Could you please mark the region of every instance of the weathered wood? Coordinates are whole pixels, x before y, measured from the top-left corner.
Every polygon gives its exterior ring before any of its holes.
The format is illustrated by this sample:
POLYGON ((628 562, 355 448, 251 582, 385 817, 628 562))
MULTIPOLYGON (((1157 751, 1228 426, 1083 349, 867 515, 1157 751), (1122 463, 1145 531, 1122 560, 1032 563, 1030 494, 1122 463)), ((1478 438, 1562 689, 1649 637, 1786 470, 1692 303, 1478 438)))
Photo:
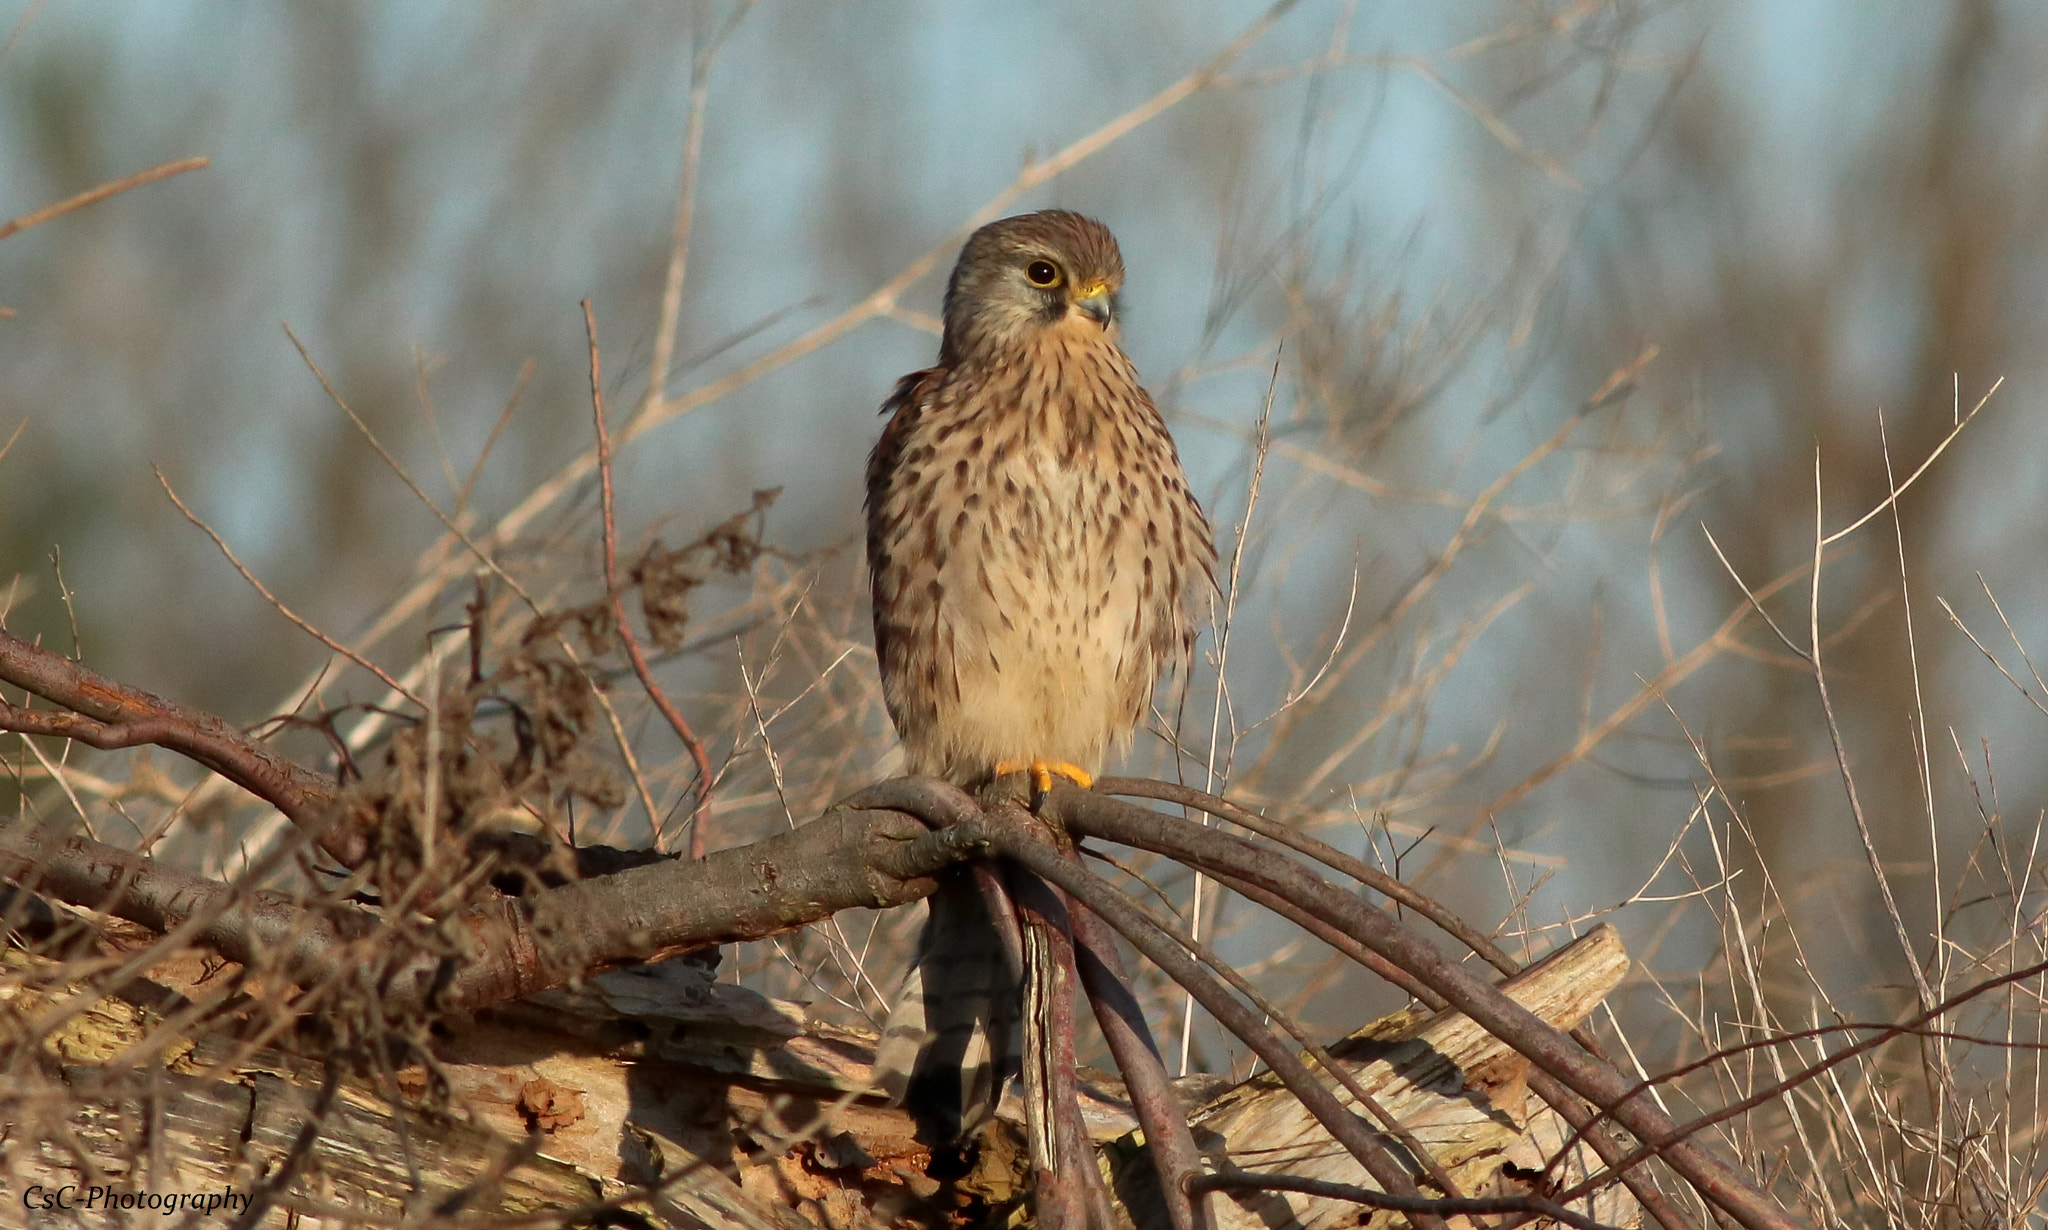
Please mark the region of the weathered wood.
MULTIPOLYGON (((473 1213, 569 1209, 613 1198, 660 1226, 745 1230, 933 1226, 963 1197, 998 1208, 1023 1198, 1021 1148, 1011 1124, 994 1124, 977 1171, 943 1186, 925 1173, 932 1160, 906 1113, 851 1098, 869 1082, 873 1036, 810 1020, 805 1011, 714 980, 709 969, 685 961, 610 973, 508 1010, 448 1022, 431 1076, 445 1094, 428 1106, 425 1071, 400 1071, 389 1086, 344 1080, 280 1204, 334 1225, 431 1209, 454 1197, 473 1213), (666 1176, 672 1181, 650 1200, 643 1185, 666 1176)), ((178 1006, 216 996, 225 979, 196 953, 155 969, 139 994, 71 1001, 42 959, 12 951, 0 969, 0 1039, 9 1053, 7 1099, 15 1131, 0 1148, 0 1183, 16 1196, 32 1183, 112 1186, 139 1191, 250 1190, 289 1156, 319 1101, 324 1072, 317 1061, 275 1046, 249 1050, 217 1030, 180 1035, 178 1006)), ((1405 1012, 1366 1027, 1330 1049, 1437 1157, 1468 1195, 1519 1191, 1500 1175, 1504 1163, 1535 1169, 1566 1135, 1552 1113, 1526 1095, 1523 1062, 1462 1016, 1405 1012)), ((1194 1117, 1197 1138, 1219 1168, 1275 1171, 1369 1186, 1356 1165, 1272 1078, 1256 1078, 1210 1099, 1194 1117)), ((1506 985, 1516 1000, 1559 1026, 1576 1023, 1620 980, 1628 965, 1614 932, 1604 926, 1506 985)), ((1161 1226, 1145 1152, 1116 1103, 1115 1083, 1083 1074, 1092 1123, 1117 1191, 1140 1227, 1161 1226)), ((1254 1192, 1215 1200, 1228 1230, 1392 1225, 1345 1202, 1254 1192)), ((1634 1208, 1608 1192, 1591 1209, 1606 1224, 1633 1224, 1634 1208)), ((1567 1183, 1585 1170, 1576 1156, 1562 1170, 1567 1183)))
MULTIPOLYGON (((16 1205, 36 1184, 53 1193, 68 1184, 78 1190, 66 1203, 86 1201, 92 1188, 159 1197, 223 1191, 245 1199, 294 1153, 318 1100, 318 1086, 305 1086, 303 1066, 270 1052, 229 1072, 206 1066, 208 1046, 195 1047, 170 1066, 121 1068, 63 1062, 75 1044, 135 1041, 120 1030, 135 1024, 96 1008, 84 1018, 87 1028, 47 1050, 53 1067, 34 1076, 15 1071, 16 1126, 25 1138, 5 1154, 6 1188, 16 1205), (41 1114, 20 1115, 24 1103, 36 1103, 41 1114)), ((323 1111, 281 1205, 260 1225, 285 1225, 288 1208, 341 1220, 391 1218, 404 1212, 444 1206, 475 1212, 515 1213, 588 1204, 598 1197, 597 1186, 573 1168, 542 1156, 514 1162, 517 1143, 469 1125, 428 1115, 392 1114, 358 1092, 338 1097, 323 1111)))
MULTIPOLYGON (((0 980, 0 1044, 6 1047, 9 1143, 0 1149, 0 1184, 13 1208, 37 1185, 52 1194, 71 1184, 67 1204, 81 1204, 93 1188, 154 1195, 229 1191, 245 1198, 302 1151, 265 1227, 381 1224, 428 1210, 487 1215, 577 1209, 611 1198, 657 1225, 692 1230, 797 1230, 807 1224, 780 1205, 757 1202, 726 1170, 647 1130, 621 1138, 634 1107, 620 1093, 635 1065, 578 1051, 577 1039, 558 1034, 479 1027, 459 1046, 490 1053, 491 1063, 453 1061, 439 1070, 449 1087, 445 1106, 423 1106, 424 1073, 396 1073, 397 1102, 362 1079, 344 1080, 323 1100, 324 1069, 317 1061, 274 1047, 249 1048, 225 1036, 183 1037, 157 1013, 112 996, 68 1002, 65 994, 36 989, 54 963, 7 951, 0 980), (632 1185, 689 1167, 689 1172, 654 1196, 628 1199, 632 1185)), ((44 1210, 52 1224, 111 1224, 99 1196, 94 1209, 44 1210)), ((159 985, 160 999, 174 1002, 178 995, 159 985)))
MULTIPOLYGON (((1453 1011, 1432 1015, 1417 1009, 1383 1018, 1327 1049, 1435 1157, 1467 1196, 1527 1193, 1502 1171, 1507 1166, 1540 1169, 1569 1132, 1551 1110, 1527 1095, 1527 1062, 1468 1018, 1453 1011)), ((1241 1084, 1202 1108, 1192 1121, 1198 1143, 1217 1170, 1280 1173, 1366 1187, 1379 1187, 1276 1080, 1266 1075, 1241 1084)), ((1629 963, 1614 929, 1604 925, 1502 985, 1514 1000, 1560 1028, 1574 1027, 1625 975, 1629 963)), ((1295 1194, 1250 1192, 1217 1200, 1219 1230, 1328 1230, 1405 1225, 1405 1220, 1384 1212, 1365 1219, 1359 1205, 1295 1194)), ((1128 1139, 1109 1149, 1114 1183, 1139 1227, 1164 1226, 1146 1152, 1128 1139)), ((1603 1192, 1591 1215, 1608 1225, 1634 1225, 1638 1214, 1625 1190, 1603 1192)), ((1587 1173, 1587 1159, 1574 1156, 1562 1170, 1567 1183, 1587 1173)), ((1331 1081, 1348 1106, 1358 1103, 1331 1081)))

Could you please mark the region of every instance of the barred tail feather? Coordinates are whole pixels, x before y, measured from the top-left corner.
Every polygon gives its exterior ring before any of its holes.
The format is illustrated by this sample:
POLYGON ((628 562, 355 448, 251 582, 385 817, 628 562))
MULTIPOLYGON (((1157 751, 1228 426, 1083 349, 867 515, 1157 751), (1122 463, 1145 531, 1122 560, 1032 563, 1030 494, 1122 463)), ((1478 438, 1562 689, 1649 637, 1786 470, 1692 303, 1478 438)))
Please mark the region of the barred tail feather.
POLYGON ((923 979, 921 967, 913 965, 904 981, 890 1013, 877 1048, 871 1089, 884 1095, 891 1106, 902 1106, 919 1055, 925 1048, 931 1036, 926 1026, 923 979))
POLYGON ((950 872, 930 900, 917 958, 889 1017, 878 1051, 872 1087, 895 1104, 906 1105, 932 1143, 951 1144, 974 1132, 992 1116, 999 1096, 1020 1067, 1019 991, 970 871, 950 872))

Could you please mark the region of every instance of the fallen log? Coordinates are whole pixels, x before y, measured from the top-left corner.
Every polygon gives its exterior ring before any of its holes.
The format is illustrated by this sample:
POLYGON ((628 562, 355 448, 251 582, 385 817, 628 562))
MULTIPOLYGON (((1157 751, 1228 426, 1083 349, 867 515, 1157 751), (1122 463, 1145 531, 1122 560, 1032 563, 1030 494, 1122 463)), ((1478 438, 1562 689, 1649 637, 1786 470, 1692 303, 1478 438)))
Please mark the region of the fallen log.
MULTIPOLYGON (((256 1046, 221 1028, 222 964, 197 952, 159 966, 111 996, 65 988, 53 962, 16 950, 0 970, 0 1033, 9 1048, 15 1146, 0 1151, 10 1201, 31 1189, 270 1193, 276 1207, 257 1224, 346 1224, 439 1212, 454 1217, 554 1212, 641 1218, 641 1225, 747 1230, 955 1225, 997 1215, 1025 1200, 1021 1141, 1013 1121, 991 1124, 974 1171, 940 1177, 905 1113, 864 1100, 875 1039, 715 979, 708 964, 687 960, 614 972, 504 1009, 442 1022, 430 1066, 399 1069, 382 1082, 328 1072, 289 1031, 256 1046)), ((1328 1049, 1470 1195, 1524 1194, 1568 1134, 1552 1112, 1528 1094, 1523 1060, 1461 1015, 1408 1010, 1376 1021, 1328 1049)), ((1358 1166, 1273 1078, 1260 1076, 1207 1098, 1216 1082, 1196 1082, 1195 1135, 1219 1173, 1272 1173, 1369 1186, 1358 1166)), ((1504 984, 1515 1000, 1561 1028, 1577 1024, 1624 975, 1628 963, 1612 928, 1602 927, 1504 984)), ((1114 1079, 1085 1078, 1090 1124, 1124 1215, 1146 1230, 1164 1224, 1148 1162, 1114 1079)), ((1405 1225, 1404 1219, 1324 1196, 1237 1190, 1212 1199, 1222 1230, 1405 1225)), ((1609 1226, 1636 1224, 1627 1193, 1612 1185, 1574 1208, 1609 1226)), ((109 956, 151 938, 98 918, 109 956)), ((1549 1177, 1568 1186, 1597 1161, 1572 1151, 1549 1177)))

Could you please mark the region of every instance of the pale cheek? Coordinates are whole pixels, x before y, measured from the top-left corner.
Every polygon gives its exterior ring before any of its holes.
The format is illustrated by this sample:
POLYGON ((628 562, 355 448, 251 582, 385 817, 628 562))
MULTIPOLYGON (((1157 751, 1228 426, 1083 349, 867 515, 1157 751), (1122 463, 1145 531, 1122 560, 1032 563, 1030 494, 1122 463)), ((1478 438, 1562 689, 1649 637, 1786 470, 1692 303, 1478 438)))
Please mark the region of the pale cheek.
POLYGON ((1015 348, 1029 337, 1029 322, 1013 311, 989 307, 985 307, 971 318, 967 335, 973 351, 983 358, 992 358, 1015 348))
POLYGON ((1064 342, 1084 344, 1108 339, 1114 342, 1119 336, 1118 324, 1113 320, 1105 326, 1079 309, 1069 309, 1066 315, 1049 327, 1050 334, 1064 342))

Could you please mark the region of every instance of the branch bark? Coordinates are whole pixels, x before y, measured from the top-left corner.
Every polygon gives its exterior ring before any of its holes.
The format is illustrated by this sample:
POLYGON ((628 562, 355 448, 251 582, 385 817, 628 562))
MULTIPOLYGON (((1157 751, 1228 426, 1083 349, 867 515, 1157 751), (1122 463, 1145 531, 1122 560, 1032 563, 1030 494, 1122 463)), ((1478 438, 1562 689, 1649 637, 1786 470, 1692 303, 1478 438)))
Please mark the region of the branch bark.
MULTIPOLYGON (((964 858, 975 842, 970 835, 934 831, 896 811, 839 810, 784 835, 691 861, 662 861, 515 897, 494 897, 447 920, 453 953, 422 952, 403 962, 382 993, 384 1010, 472 1011, 519 999, 627 962, 657 962, 695 949, 781 934, 851 908, 886 908, 919 900, 935 889, 932 873, 964 858)), ((380 918, 365 908, 328 901, 316 909, 291 894, 245 890, 162 868, 144 857, 84 838, 65 837, 20 823, 0 824, 0 877, 167 934, 179 930, 239 964, 266 964, 305 986, 321 982, 359 958, 349 942, 374 937, 380 918)))
POLYGON ((187 757, 272 805, 345 866, 358 866, 368 852, 368 834, 339 827, 333 805, 335 789, 325 778, 300 766, 217 717, 106 678, 69 659, 0 630, 0 681, 17 686, 63 707, 64 712, 31 709, 0 700, 0 730, 68 738, 104 750, 155 745, 187 757))

